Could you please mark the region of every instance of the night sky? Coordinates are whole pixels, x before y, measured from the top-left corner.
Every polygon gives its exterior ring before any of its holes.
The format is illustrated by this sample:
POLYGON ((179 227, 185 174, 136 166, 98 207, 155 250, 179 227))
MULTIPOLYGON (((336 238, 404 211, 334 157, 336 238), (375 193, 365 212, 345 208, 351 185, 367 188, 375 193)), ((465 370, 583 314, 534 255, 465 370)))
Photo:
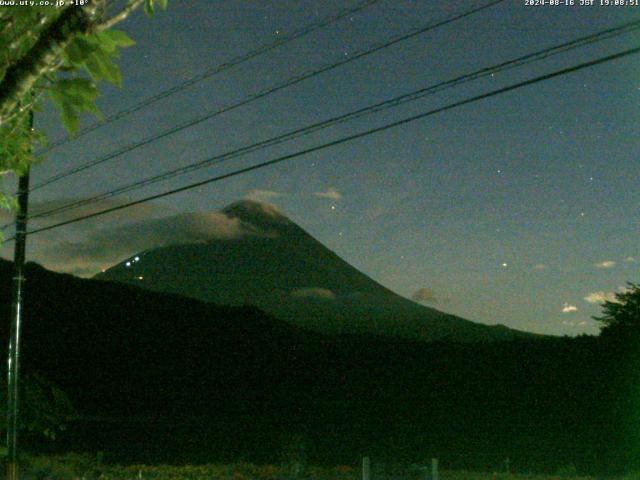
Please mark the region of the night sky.
MULTIPOLYGON (((131 242, 131 251, 106 252, 104 242, 92 244, 98 236, 118 236, 123 224, 197 212, 214 212, 243 197, 269 202, 356 268, 403 296, 420 299, 427 305, 474 321, 548 334, 596 333, 598 329, 591 316, 600 313, 599 302, 631 281, 639 281, 640 173, 638 124, 640 109, 640 58, 636 55, 503 94, 355 141, 166 198, 158 202, 29 237, 28 257, 54 269, 89 276, 140 250, 140 242, 131 242), (81 245, 88 254, 84 261, 64 261, 64 251, 81 245)), ((640 6, 526 6, 524 0, 507 0, 501 4, 313 78, 32 193, 33 208, 94 195, 132 181, 199 160, 482 68, 639 18, 640 6)), ((298 74, 369 48, 375 44, 487 2, 382 0, 337 23, 235 67, 50 152, 31 174, 34 183, 186 120, 236 102, 298 74)), ((282 0, 272 2, 171 0, 168 10, 149 20, 139 11, 121 26, 138 42, 122 54, 123 90, 105 86, 98 106, 106 116, 343 8, 355 2, 282 0)), ((637 31, 484 79, 243 157, 126 194, 115 202, 139 198, 325 142, 578 63, 640 45, 637 31)), ((36 124, 55 139, 63 135, 56 113, 48 106, 36 116, 36 124)), ((153 246, 153 229, 147 229, 149 246, 153 246)))

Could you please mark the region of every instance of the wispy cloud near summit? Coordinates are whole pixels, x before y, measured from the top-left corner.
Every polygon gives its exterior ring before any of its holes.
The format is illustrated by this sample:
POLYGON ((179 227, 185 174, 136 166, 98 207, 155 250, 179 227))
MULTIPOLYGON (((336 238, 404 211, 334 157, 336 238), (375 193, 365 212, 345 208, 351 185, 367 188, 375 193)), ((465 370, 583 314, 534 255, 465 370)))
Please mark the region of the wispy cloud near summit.
POLYGON ((318 197, 332 200, 337 201, 341 200, 343 197, 341 193, 334 188, 333 187, 329 187, 324 191, 319 192, 315 192, 314 195, 318 197))
POLYGON ((603 269, 607 268, 611 268, 615 267, 616 263, 615 261, 607 260, 605 261, 599 262, 594 265, 596 266, 594 267, 603 269))

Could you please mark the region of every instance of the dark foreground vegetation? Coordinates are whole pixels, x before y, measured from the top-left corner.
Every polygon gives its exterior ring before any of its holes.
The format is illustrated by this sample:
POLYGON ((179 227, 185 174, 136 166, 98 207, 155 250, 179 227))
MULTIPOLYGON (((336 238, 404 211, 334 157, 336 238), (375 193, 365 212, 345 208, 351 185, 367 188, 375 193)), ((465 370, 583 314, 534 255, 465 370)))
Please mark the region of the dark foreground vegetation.
MULTIPOLYGON (((563 467, 579 473, 616 473, 640 469, 640 354, 632 338, 608 337, 548 338, 479 344, 427 343, 362 336, 327 336, 302 330, 268 316, 254 308, 224 307, 122 285, 55 274, 30 264, 23 335, 23 372, 44 378, 65 393, 77 413, 66 413, 54 441, 42 439, 38 428, 23 434, 23 446, 32 453, 87 452, 94 456, 101 450, 105 462, 140 463, 225 463, 242 461, 267 465, 293 458, 310 465, 353 465, 364 453, 381 462, 420 463, 431 457, 440 457, 443 468, 493 470, 509 456, 513 471, 556 472, 563 467)), ((2 316, 9 313, 10 264, 2 263, 0 273, 2 316)), ((8 323, 1 322, 3 356, 8 323)))
MULTIPOLYGON (((85 455, 70 454, 62 456, 37 456, 26 458, 23 467, 23 478, 28 479, 68 480, 73 479, 96 480, 128 480, 132 479, 161 480, 353 480, 360 480, 362 476, 359 467, 352 465, 344 465, 329 467, 308 466, 294 474, 288 465, 270 464, 259 465, 248 463, 185 465, 111 465, 85 455)), ((439 470, 439 478, 443 480, 485 480, 489 477, 493 480, 588 480, 593 477, 580 476, 565 470, 548 475, 509 473, 492 471, 476 472, 460 470, 439 470)), ((371 476, 373 480, 425 480, 425 472, 421 465, 373 465, 371 476)), ((629 475, 628 480, 635 478, 629 475)))

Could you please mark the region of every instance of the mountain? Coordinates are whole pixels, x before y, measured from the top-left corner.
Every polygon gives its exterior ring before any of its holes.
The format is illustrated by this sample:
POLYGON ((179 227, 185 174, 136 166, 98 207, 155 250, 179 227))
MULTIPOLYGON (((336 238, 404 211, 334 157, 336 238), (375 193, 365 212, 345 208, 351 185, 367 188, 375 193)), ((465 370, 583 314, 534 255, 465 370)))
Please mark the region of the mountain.
POLYGON ((417 304, 398 295, 373 280, 347 263, 270 205, 251 201, 239 201, 221 211, 229 218, 240 222, 244 233, 236 238, 214 239, 205 243, 173 245, 137 253, 94 278, 134 284, 153 291, 169 292, 223 305, 254 305, 275 316, 290 323, 325 333, 368 333, 424 340, 475 341, 509 340, 533 335, 497 325, 491 326, 476 323, 417 304))

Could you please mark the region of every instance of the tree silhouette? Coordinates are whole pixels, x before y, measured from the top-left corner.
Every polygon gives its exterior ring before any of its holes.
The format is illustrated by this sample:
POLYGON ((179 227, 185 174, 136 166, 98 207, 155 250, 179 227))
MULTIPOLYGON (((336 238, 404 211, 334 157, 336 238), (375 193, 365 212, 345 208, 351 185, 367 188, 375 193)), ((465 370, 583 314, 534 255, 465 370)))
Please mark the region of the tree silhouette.
MULTIPOLYGON (((25 376, 22 382, 22 398, 20 423, 19 428, 23 431, 31 433, 54 441, 57 434, 65 430, 69 422, 78 418, 78 414, 67 394, 56 385, 41 374, 32 373, 25 376)), ((0 404, 6 404, 6 392, 7 388, 5 382, 0 382, 0 404)), ((0 415, 0 433, 6 433, 6 417, 0 415)), ((4 448, 0 447, 0 452, 4 452, 4 448)))
POLYGON ((627 288, 623 291, 615 294, 615 301, 605 301, 602 307, 604 315, 592 318, 601 323, 601 336, 640 336, 640 285, 629 282, 627 288))

